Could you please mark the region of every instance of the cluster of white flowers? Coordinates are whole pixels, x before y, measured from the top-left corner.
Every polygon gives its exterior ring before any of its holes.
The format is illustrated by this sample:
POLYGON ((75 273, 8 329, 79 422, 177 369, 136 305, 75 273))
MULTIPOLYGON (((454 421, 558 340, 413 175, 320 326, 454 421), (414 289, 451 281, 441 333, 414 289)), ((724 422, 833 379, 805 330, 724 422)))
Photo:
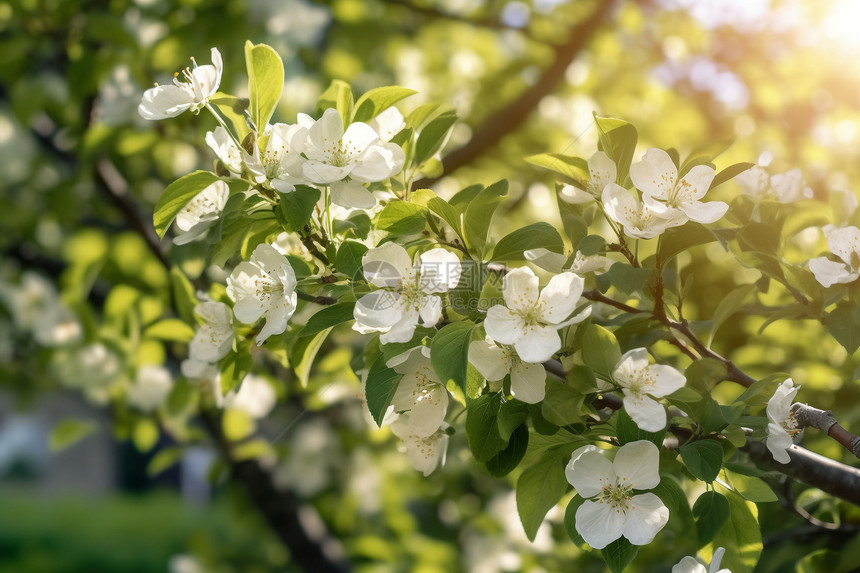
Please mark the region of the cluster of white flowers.
POLYGON ((769 175, 764 165, 759 164, 754 166, 735 177, 735 181, 739 184, 744 193, 754 200, 760 200, 767 197, 773 197, 781 203, 791 203, 814 197, 812 189, 806 185, 801 170, 796 168, 781 174, 769 175))
POLYGON ((0 284, 0 298, 10 311, 15 326, 19 331, 30 333, 38 344, 48 347, 67 347, 79 343, 83 337, 83 331, 79 320, 69 307, 62 302, 56 289, 52 283, 40 275, 30 272, 26 272, 21 275, 20 284, 0 284))
POLYGON ((684 375, 671 366, 650 364, 647 349, 637 348, 627 352, 621 357, 612 374, 613 379, 623 392, 623 403, 626 411, 641 430, 654 432, 664 429, 667 423, 666 412, 663 406, 654 399, 664 397, 683 387, 686 382, 684 375))

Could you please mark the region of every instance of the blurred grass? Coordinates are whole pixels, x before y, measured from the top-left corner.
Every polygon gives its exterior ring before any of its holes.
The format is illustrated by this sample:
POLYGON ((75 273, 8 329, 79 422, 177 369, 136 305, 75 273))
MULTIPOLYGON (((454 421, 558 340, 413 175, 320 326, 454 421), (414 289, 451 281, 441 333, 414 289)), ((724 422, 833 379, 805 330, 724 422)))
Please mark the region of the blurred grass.
POLYGON ((46 496, 32 491, 8 489, 0 490, 0 573, 150 573, 167 571, 169 558, 178 554, 194 554, 203 563, 205 572, 256 572, 285 571, 286 555, 259 523, 248 517, 238 517, 227 502, 218 502, 208 506, 189 506, 178 495, 167 492, 157 492, 139 496, 114 496, 95 499, 70 495, 46 496))

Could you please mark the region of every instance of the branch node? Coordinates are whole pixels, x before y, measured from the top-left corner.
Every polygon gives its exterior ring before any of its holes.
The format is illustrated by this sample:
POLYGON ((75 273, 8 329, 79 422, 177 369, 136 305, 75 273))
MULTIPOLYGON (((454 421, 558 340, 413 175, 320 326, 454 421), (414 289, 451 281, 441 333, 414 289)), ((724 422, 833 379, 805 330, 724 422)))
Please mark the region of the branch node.
POLYGON ((791 409, 794 414, 800 428, 809 427, 814 427, 828 433, 837 422, 831 410, 821 410, 805 404, 800 403, 796 403, 792 405, 791 409))

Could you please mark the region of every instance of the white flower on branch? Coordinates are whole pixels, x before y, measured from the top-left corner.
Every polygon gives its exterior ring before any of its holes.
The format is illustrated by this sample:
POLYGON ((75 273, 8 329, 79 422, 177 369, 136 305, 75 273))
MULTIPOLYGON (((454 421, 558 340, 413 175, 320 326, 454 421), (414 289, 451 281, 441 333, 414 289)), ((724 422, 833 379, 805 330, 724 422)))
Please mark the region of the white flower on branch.
POLYGON ((367 123, 379 136, 382 141, 388 142, 405 127, 405 122, 403 117, 399 110, 395 107, 391 106, 380 113, 367 123))
POLYGON ((584 287, 584 280, 573 273, 565 272, 551 278, 546 287, 539 292, 539 280, 527 266, 511 270, 505 277, 502 290, 506 306, 496 305, 488 309, 484 325, 487 335, 496 343, 513 345, 521 360, 528 363, 540 363, 549 360, 555 352, 561 349, 561 340, 557 330, 563 327, 580 322, 590 315, 591 307, 573 317, 569 318, 577 306, 584 287))
POLYGON ((214 46, 211 50, 212 65, 198 66, 192 57, 193 67, 182 71, 181 76, 184 81, 179 80, 180 74, 176 74, 173 85, 161 85, 148 89, 144 94, 138 108, 140 116, 148 120, 157 120, 175 117, 188 110, 196 113, 207 105, 208 101, 217 91, 220 84, 222 73, 222 60, 219 52, 214 46))
POLYGON ((666 525, 670 511, 654 493, 634 494, 634 490, 651 490, 659 484, 659 449, 648 440, 639 440, 624 445, 619 448, 613 461, 609 461, 602 450, 592 445, 585 446, 574 451, 565 471, 567 479, 581 497, 588 498, 577 510, 575 516, 575 529, 592 548, 601 549, 623 536, 636 546, 650 543, 658 532, 666 525))
POLYGON ((175 224, 183 232, 174 238, 173 242, 178 245, 186 244, 205 235, 208 230, 217 223, 229 196, 229 188, 225 182, 220 180, 212 183, 195 196, 178 213, 175 220, 175 224))
POLYGON ((794 386, 793 380, 789 377, 776 390, 774 394, 768 402, 766 412, 768 420, 766 446, 776 461, 787 465, 790 461, 790 457, 787 451, 793 444, 795 437, 801 432, 794 414, 790 409, 799 388, 794 386))
POLYGON ((243 153, 236 143, 225 128, 221 126, 216 126, 214 130, 206 133, 205 142, 222 162, 227 169, 233 173, 241 174, 243 166, 243 153))
POLYGON ((364 274, 368 282, 379 289, 363 296, 357 301, 354 311, 355 323, 353 329, 361 333, 381 332, 380 341, 384 344, 395 342, 409 342, 419 321, 425 326, 434 326, 441 319, 442 301, 436 293, 447 292, 458 284, 461 272, 460 260, 456 255, 441 248, 434 248, 420 255, 414 263, 404 248, 390 241, 380 247, 368 250, 362 261, 364 274))
POLYGON ((689 556, 684 557, 680 562, 673 566, 671 573, 732 573, 728 568, 719 569, 720 564, 725 553, 725 548, 719 547, 714 552, 710 565, 707 569, 693 557, 689 556))
POLYGON ((755 200, 760 199, 767 195, 770 189, 770 177, 766 169, 760 165, 754 165, 754 166, 737 175, 734 179, 738 184, 746 195, 755 200))
POLYGON ((126 400, 130 405, 144 412, 152 412, 165 402, 173 386, 173 380, 168 370, 161 366, 147 365, 138 369, 134 383, 127 389, 126 400))
POLYGON ((428 436, 422 436, 415 433, 413 424, 410 419, 410 414, 401 414, 391 425, 391 431, 402 440, 406 450, 407 459, 415 470, 422 472, 426 477, 437 468, 444 465, 449 437, 444 429, 440 429, 428 436))
POLYGON ((432 366, 430 359, 430 349, 424 345, 412 349, 403 354, 388 361, 387 365, 403 376, 400 381, 391 402, 396 412, 409 411, 408 422, 414 435, 421 437, 429 437, 439 429, 443 422, 448 409, 448 393, 432 366))
POLYGON ((262 317, 267 321, 255 339, 260 346, 269 336, 282 333, 286 330, 287 322, 296 309, 297 297, 295 290, 297 281, 295 274, 287 259, 269 244, 263 243, 256 247, 249 261, 240 262, 227 280, 227 293, 234 302, 234 314, 242 323, 253 324, 262 317))
POLYGON ((630 166, 630 177, 634 184, 643 193, 643 201, 657 215, 671 222, 669 226, 679 226, 690 220, 705 224, 716 222, 726 213, 729 205, 720 201, 705 202, 700 201, 707 192, 715 175, 715 170, 709 166, 701 165, 693 166, 680 180, 677 168, 668 153, 658 148, 650 148, 641 161, 630 166))
POLYGON ((384 142, 376 131, 367 124, 359 122, 353 123, 344 131, 343 121, 336 109, 328 108, 322 117, 310 126, 303 150, 304 155, 307 159, 302 166, 303 177, 312 183, 331 186, 332 202, 343 207, 366 209, 376 204, 375 196, 362 184, 382 181, 400 172, 405 162, 404 151, 395 144, 384 142))
POLYGON ((197 362, 208 363, 213 363, 223 358, 230 352, 234 338, 233 323, 233 314, 230 308, 224 303, 210 301, 196 304, 194 312, 203 322, 199 325, 195 334, 189 345, 189 354, 191 359, 197 362))
POLYGON ((511 392, 514 397, 526 403, 534 404, 543 400, 545 396, 546 376, 546 371, 543 365, 539 363, 527 363, 521 360, 512 346, 502 345, 496 345, 491 339, 471 341, 468 354, 468 360, 486 380, 493 382, 503 380, 506 375, 510 374, 511 382, 511 392))
MULTIPOLYGON (((537 248, 535 249, 527 250, 523 252, 524 258, 538 267, 553 273, 561 273, 568 259, 566 255, 554 252, 544 248, 537 248)), ((590 272, 603 273, 615 262, 605 256, 597 255, 585 255, 581 252, 577 251, 571 264, 569 270, 579 275, 584 275, 590 272)))
POLYGON ((560 197, 565 201, 572 204, 583 204, 600 199, 606 186, 616 182, 617 168, 614 162, 603 151, 598 151, 589 158, 588 163, 590 178, 584 190, 571 185, 565 185, 559 192, 560 197))
POLYGON ((842 261, 834 261, 826 257, 818 257, 809 261, 809 268, 819 283, 828 288, 834 284, 844 284, 854 282, 860 275, 860 229, 853 226, 841 228, 825 229, 828 245, 832 253, 836 255, 842 261))
POLYGON ((304 114, 299 114, 298 123, 293 125, 281 123, 267 126, 262 137, 253 147, 253 155, 242 149, 242 155, 246 167, 257 183, 262 184, 283 193, 295 191, 295 185, 306 181, 302 174, 302 165, 306 162, 302 155, 308 135, 308 128, 313 125, 313 120, 304 114), (263 150, 259 149, 261 144, 265 146, 263 150))
POLYGON ((686 382, 684 375, 673 367, 666 365, 649 364, 649 357, 646 348, 637 348, 626 352, 621 358, 612 374, 614 380, 621 388, 624 395, 623 402, 625 409, 640 429, 654 433, 665 428, 667 421, 665 408, 654 399, 669 395, 684 386, 686 382))
POLYGON ((625 234, 630 237, 644 239, 649 239, 660 235, 673 225, 673 221, 660 216, 649 206, 640 202, 626 189, 617 184, 613 183, 605 187, 602 196, 602 201, 606 215, 613 221, 622 226, 625 234))
POLYGON ((778 201, 782 203, 790 203, 814 197, 812 189, 805 184, 801 170, 796 168, 784 173, 771 176, 770 181, 771 188, 778 201))

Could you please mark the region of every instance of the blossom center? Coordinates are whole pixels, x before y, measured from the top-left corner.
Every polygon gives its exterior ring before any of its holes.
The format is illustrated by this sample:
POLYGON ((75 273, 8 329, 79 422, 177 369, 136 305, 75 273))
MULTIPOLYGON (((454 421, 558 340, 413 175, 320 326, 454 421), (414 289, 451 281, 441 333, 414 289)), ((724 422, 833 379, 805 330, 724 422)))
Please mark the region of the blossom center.
POLYGON ((604 485, 597 497, 597 502, 610 504, 612 508, 618 511, 625 511, 629 509, 636 509, 631 505, 633 485, 625 483, 628 478, 624 477, 620 479, 616 478, 615 482, 610 484, 604 485))
POLYGON ((786 419, 781 424, 783 428, 789 435, 793 439, 803 430, 800 428, 797 420, 793 411, 791 411, 786 419))

